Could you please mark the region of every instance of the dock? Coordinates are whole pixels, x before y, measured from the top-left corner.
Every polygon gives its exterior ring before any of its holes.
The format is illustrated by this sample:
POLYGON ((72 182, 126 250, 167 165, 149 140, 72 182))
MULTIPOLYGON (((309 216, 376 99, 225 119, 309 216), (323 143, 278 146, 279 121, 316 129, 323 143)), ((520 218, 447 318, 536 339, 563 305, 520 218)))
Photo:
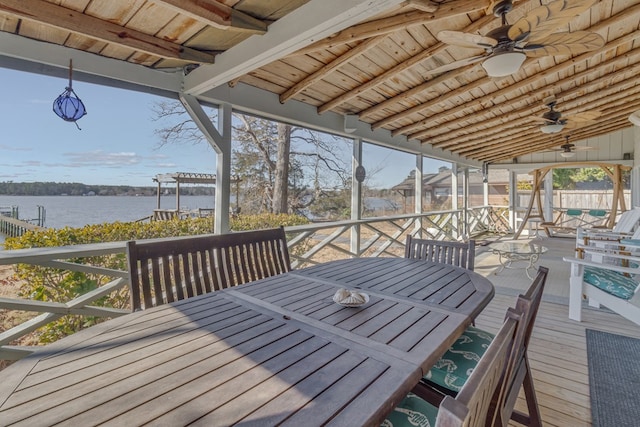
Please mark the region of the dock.
POLYGON ((6 237, 18 237, 28 231, 44 230, 45 212, 44 206, 38 206, 38 217, 34 219, 19 219, 19 211, 17 206, 11 206, 9 207, 0 207, 0 233, 6 237))

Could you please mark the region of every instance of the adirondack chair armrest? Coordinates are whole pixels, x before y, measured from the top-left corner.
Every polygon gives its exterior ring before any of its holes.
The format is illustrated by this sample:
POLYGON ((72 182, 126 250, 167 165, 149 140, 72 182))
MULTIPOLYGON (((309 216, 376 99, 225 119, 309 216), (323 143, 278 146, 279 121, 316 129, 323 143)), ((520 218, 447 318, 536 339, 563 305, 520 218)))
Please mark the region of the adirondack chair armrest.
POLYGON ((610 232, 596 232, 584 231, 581 236, 582 238, 592 240, 600 240, 604 241, 611 240, 617 240, 621 239, 630 238, 633 236, 633 233, 608 231, 610 232))
POLYGON ((625 250, 625 247, 620 245, 616 248, 597 248, 589 247, 583 249, 583 253, 586 255, 606 256, 610 258, 614 258, 624 260, 638 264, 640 264, 640 256, 634 254, 627 250, 625 250))

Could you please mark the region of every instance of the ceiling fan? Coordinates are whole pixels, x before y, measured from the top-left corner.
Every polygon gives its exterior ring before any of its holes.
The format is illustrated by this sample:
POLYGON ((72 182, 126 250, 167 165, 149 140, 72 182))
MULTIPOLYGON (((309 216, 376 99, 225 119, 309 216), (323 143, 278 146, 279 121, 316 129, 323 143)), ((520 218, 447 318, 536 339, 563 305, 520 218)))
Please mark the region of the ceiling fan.
POLYGON ((569 142, 569 136, 565 136, 565 143, 558 148, 553 149, 545 150, 545 152, 558 152, 559 150, 561 156, 565 158, 569 158, 575 156, 576 151, 589 151, 596 150, 596 148, 587 146, 577 146, 569 142))
POLYGON ((561 112, 555 110, 556 100, 554 96, 546 98, 543 102, 550 109, 540 117, 532 117, 536 120, 544 122, 540 129, 544 133, 556 133, 561 131, 566 128, 568 129, 572 129, 584 126, 596 124, 595 120, 603 114, 599 111, 586 111, 567 116, 563 116, 561 112))
POLYGON ((598 0, 556 0, 533 9, 512 25, 507 24, 506 15, 512 8, 512 0, 503 0, 493 5, 493 14, 502 19, 502 25, 486 34, 485 36, 455 31, 441 31, 435 36, 443 43, 464 47, 479 48, 486 49, 484 54, 456 61, 430 71, 436 74, 480 61, 489 76, 494 77, 506 76, 517 72, 527 56, 534 57, 561 55, 572 55, 597 49, 605 45, 605 40, 598 34, 586 31, 553 33, 559 28, 569 23, 571 19, 590 8, 598 0))

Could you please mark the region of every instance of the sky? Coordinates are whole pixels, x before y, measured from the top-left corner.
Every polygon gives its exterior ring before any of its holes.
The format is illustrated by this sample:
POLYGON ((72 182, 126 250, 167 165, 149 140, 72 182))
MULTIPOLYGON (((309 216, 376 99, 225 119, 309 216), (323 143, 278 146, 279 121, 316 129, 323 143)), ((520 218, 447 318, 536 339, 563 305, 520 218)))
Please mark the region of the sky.
MULTIPOLYGON (((163 125, 154 120, 153 106, 155 102, 167 99, 151 95, 81 82, 73 82, 73 90, 86 106, 87 114, 77 122, 81 130, 73 123, 62 120, 52 110, 53 101, 65 90, 69 80, 0 68, 0 78, 3 100, 0 104, 0 121, 2 128, 0 139, 0 182, 12 181, 17 182, 76 182, 95 185, 115 185, 154 186, 152 179, 157 174, 180 172, 215 173, 216 155, 207 143, 159 146, 160 139, 154 132, 163 125)), ((374 148, 364 152, 366 169, 377 170, 374 186, 387 188, 401 182, 415 163, 414 156, 385 149, 374 148)), ((426 161, 425 172, 436 171, 442 162, 426 161)))

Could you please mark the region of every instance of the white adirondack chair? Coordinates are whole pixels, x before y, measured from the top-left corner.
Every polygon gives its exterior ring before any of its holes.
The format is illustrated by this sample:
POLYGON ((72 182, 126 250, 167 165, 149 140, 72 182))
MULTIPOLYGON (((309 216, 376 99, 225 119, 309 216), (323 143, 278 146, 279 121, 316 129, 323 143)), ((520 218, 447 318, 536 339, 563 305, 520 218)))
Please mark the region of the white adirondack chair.
POLYGON ((613 228, 611 230, 599 228, 578 228, 576 239, 576 247, 588 246, 591 241, 603 241, 612 240, 617 241, 626 238, 630 238, 634 235, 634 231, 640 222, 640 208, 637 207, 626 211, 621 214, 613 228))
POLYGON ((616 250, 596 248, 584 248, 585 258, 578 258, 564 257, 565 262, 571 262, 569 309, 569 318, 574 320, 581 321, 582 300, 583 296, 589 297, 590 305, 596 307, 601 304, 635 323, 640 325, 640 283, 638 279, 640 275, 640 257, 635 255, 629 255, 616 250), (622 266, 618 261, 628 261, 629 267, 622 266), (597 259, 590 259, 592 255, 597 259))

